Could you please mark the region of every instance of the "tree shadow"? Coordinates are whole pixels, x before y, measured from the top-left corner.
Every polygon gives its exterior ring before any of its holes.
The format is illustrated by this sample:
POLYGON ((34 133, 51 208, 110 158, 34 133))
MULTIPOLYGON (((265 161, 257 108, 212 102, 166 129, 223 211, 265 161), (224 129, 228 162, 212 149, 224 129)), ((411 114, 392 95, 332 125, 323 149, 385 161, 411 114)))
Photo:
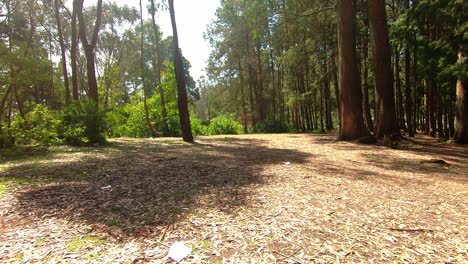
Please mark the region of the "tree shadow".
POLYGON ((238 138, 224 142, 217 139, 202 138, 195 145, 173 140, 135 140, 121 139, 104 148, 98 148, 97 152, 72 158, 46 161, 43 166, 37 167, 37 163, 25 163, 0 173, 0 177, 13 177, 34 179, 50 179, 48 184, 36 186, 31 186, 15 193, 19 202, 15 209, 24 218, 34 219, 52 216, 70 221, 83 222, 99 227, 121 237, 138 237, 142 230, 159 230, 169 223, 173 223, 198 210, 215 208, 226 213, 232 213, 240 206, 249 206, 256 203, 252 198, 253 187, 268 183, 271 179, 262 174, 262 169, 271 164, 279 164, 287 160, 298 164, 305 163, 312 154, 286 149, 268 148, 267 141, 238 138))

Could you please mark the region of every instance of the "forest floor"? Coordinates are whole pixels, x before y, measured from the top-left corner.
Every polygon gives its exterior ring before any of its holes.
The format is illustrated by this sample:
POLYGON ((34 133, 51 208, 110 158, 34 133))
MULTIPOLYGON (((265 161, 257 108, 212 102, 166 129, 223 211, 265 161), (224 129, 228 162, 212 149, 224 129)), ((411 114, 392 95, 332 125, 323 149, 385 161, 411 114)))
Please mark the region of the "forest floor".
POLYGON ((286 135, 254 135, 199 137, 194 144, 187 144, 178 139, 114 139, 106 147, 30 147, 2 153, 0 168, 0 263, 165 263, 169 247, 176 241, 183 241, 194 250, 183 263, 316 263, 349 262, 385 263, 394 262, 434 262, 467 263, 468 253, 468 148, 441 143, 425 136, 403 143, 400 150, 335 141, 333 135, 290 134, 286 135), (433 163, 432 159, 443 159, 446 163, 433 163))

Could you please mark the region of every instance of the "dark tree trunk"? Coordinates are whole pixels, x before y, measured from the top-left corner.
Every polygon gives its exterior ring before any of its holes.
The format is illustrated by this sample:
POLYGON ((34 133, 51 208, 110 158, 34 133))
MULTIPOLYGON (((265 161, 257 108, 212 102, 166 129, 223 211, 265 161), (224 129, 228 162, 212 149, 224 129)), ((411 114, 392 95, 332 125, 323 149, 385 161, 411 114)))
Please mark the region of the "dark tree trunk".
POLYGON ((375 131, 375 135, 377 138, 381 138, 385 135, 396 134, 400 134, 400 132, 396 117, 393 84, 392 76, 391 57, 388 32, 386 11, 385 10, 385 0, 371 0, 373 1, 368 1, 369 21, 374 62, 375 83, 376 89, 377 110, 375 131))
POLYGON ((368 93, 369 89, 368 72, 368 37, 369 39, 368 32, 367 28, 368 24, 367 16, 365 16, 364 21, 366 27, 366 31, 362 39, 362 55, 361 64, 362 84, 363 106, 364 119, 366 126, 370 131, 374 131, 374 126, 370 109, 369 102, 369 97, 368 93))
MULTIPOLYGON (((405 100, 405 109, 406 119, 407 131, 410 138, 415 136, 414 129, 415 131, 414 124, 412 114, 412 107, 413 105, 411 93, 411 78, 410 74, 411 70, 411 65, 410 42, 409 44, 410 37, 409 32, 406 36, 405 51, 405 100)), ((410 0, 405 0, 405 9, 409 10, 410 6, 410 0)), ((415 88, 417 83, 414 83, 415 88)), ((416 91, 413 92, 416 93, 416 91)))
POLYGON ((364 124, 362 106, 362 95, 360 79, 356 55, 356 41, 355 14, 353 5, 353 1, 345 0, 338 0, 337 10, 338 12, 338 45, 340 93, 340 117, 341 123, 339 135, 339 140, 352 140, 371 135, 364 124))
POLYGON ((449 133, 449 137, 452 138, 454 137, 455 131, 454 121, 453 108, 453 102, 452 95, 453 94, 449 93, 447 101, 448 120, 449 133))
POLYGON ((397 118, 400 130, 401 129, 406 130, 403 107, 403 97, 401 88, 400 71, 400 52, 397 47, 396 49, 395 47, 395 88, 397 96, 396 98, 397 106, 397 118))
MULTIPOLYGON (((468 144, 468 80, 458 80, 456 90, 457 104, 456 106, 457 110, 456 115, 457 113, 457 120, 456 129, 454 137, 454 142, 458 144, 468 144)), ((468 49, 467 45, 460 47, 459 56, 459 63, 463 63, 465 59, 466 53, 468 49)))
POLYGON ((443 113, 442 100, 442 96, 440 91, 440 87, 438 87, 436 88, 437 92, 437 96, 435 96, 437 100, 437 128, 439 140, 440 139, 444 137, 443 128, 443 113))
POLYGON ((178 105, 180 121, 181 128, 182 132, 183 140, 187 142, 193 142, 193 137, 191 129, 190 119, 188 107, 188 100, 187 96, 185 76, 182 58, 179 47, 178 40, 177 25, 176 27, 175 13, 173 0, 168 0, 169 4, 171 20, 172 27, 173 31, 174 53, 174 63, 176 76, 178 96, 178 105))
POLYGON ((427 81, 424 82, 425 88, 425 101, 424 118, 425 122, 424 127, 424 133, 427 135, 431 134, 430 133, 430 108, 431 104, 430 99, 430 90, 429 85, 427 81))
POLYGON ((430 80, 429 83, 429 93, 430 101, 429 99, 430 104, 430 108, 429 106, 430 111, 429 115, 430 119, 430 129, 431 127, 430 134, 433 137, 437 136, 436 135, 437 128, 436 125, 436 108, 435 93, 436 89, 435 82, 432 80, 430 80))
POLYGON ((59 4, 58 0, 55 0, 54 3, 55 15, 57 26, 59 40, 60 44, 62 60, 62 69, 64 78, 65 92, 65 100, 66 104, 69 104, 71 98, 70 97, 70 88, 68 75, 67 66, 66 53, 66 49, 63 37, 61 24, 59 8, 59 4))

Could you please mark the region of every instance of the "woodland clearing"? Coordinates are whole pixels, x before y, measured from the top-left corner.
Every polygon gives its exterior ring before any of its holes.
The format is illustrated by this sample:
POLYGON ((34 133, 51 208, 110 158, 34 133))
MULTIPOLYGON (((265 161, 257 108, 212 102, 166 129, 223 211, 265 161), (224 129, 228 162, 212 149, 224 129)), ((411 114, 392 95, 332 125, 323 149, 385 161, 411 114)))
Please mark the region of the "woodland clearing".
POLYGON ((255 135, 198 137, 193 145, 174 138, 148 139, 115 139, 103 147, 19 147, 12 153, 3 152, 0 168, 0 263, 165 263, 169 245, 176 241, 183 241, 194 250, 182 263, 300 263, 367 262, 372 263, 407 262, 413 263, 432 262, 466 263, 468 256, 468 147, 436 142, 433 138, 419 135, 412 141, 405 141, 399 149, 334 141, 333 134, 259 134, 255 135), (438 164, 435 159, 447 162, 438 164))

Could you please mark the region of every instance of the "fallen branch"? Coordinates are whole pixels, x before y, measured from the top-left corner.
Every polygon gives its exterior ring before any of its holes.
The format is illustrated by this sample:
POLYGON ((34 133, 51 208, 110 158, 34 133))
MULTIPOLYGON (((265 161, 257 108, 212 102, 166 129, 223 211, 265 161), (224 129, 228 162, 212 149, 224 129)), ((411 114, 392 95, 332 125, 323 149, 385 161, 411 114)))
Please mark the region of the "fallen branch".
POLYGON ((275 253, 283 257, 293 261, 296 263, 302 264, 303 263, 295 258, 294 257, 295 253, 294 253, 290 256, 288 256, 278 251, 273 251, 273 253, 275 253))
POLYGON ((435 232, 435 230, 422 228, 390 228, 388 229, 394 231, 407 232, 435 232))

